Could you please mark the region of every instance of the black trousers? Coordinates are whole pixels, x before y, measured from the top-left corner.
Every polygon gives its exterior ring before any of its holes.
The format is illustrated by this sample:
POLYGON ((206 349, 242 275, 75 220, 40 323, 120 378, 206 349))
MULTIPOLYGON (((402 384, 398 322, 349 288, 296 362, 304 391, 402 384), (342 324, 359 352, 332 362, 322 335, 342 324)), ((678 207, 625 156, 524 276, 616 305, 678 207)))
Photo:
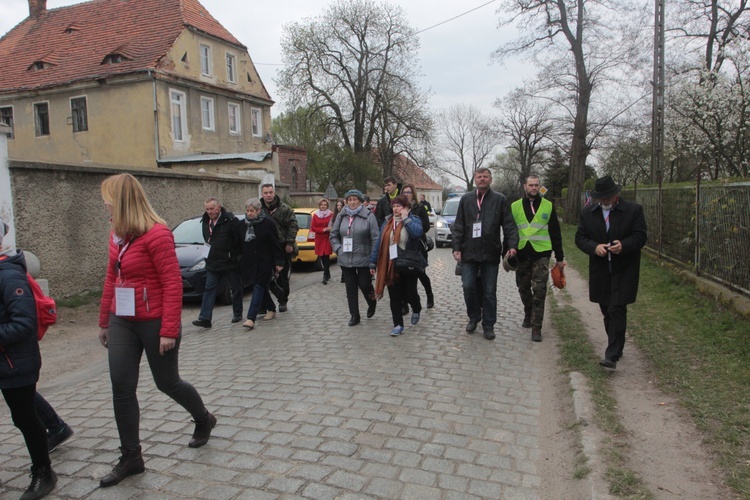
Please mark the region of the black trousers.
POLYGON ((342 273, 345 283, 347 299, 349 310, 351 316, 360 316, 359 310, 358 289, 362 292, 369 307, 374 301, 374 290, 369 267, 354 268, 342 267, 342 273))
POLYGON ((286 254, 285 257, 284 267, 275 279, 275 284, 270 287, 270 291, 275 295, 279 303, 287 303, 290 293, 291 262, 291 258, 290 254, 286 254))
POLYGON ((420 313, 422 308, 419 295, 417 291, 417 284, 418 276, 414 275, 401 275, 398 282, 394 285, 388 287, 390 306, 394 326, 404 326, 402 310, 402 304, 405 302, 411 306, 413 313, 420 313))
POLYGON ((35 409, 34 401, 36 392, 36 384, 17 388, 2 389, 3 396, 10 410, 13 423, 22 432, 34 468, 49 466, 50 462, 47 446, 47 432, 35 409))
POLYGON ((604 324, 608 339, 608 345, 605 352, 605 357, 614 361, 618 361, 622 355, 625 342, 625 337, 627 321, 627 305, 613 305, 599 304, 604 318, 604 324))

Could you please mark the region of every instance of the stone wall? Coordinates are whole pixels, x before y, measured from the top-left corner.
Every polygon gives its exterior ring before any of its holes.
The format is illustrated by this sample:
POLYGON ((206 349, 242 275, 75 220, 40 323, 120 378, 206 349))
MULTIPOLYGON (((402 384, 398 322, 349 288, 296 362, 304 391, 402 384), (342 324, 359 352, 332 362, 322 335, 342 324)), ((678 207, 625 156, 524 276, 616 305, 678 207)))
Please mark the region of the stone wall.
MULTIPOLYGON (((41 263, 40 277, 49 280, 50 294, 54 297, 65 297, 89 290, 101 289, 106 265, 109 228, 109 215, 103 204, 100 193, 100 183, 108 176, 123 172, 119 169, 45 164, 11 160, 9 165, 15 218, 16 247, 30 251, 37 255, 41 263)), ((130 170, 142 184, 154 208, 172 227, 186 219, 203 213, 203 202, 207 196, 216 196, 228 210, 242 214, 246 198, 257 196, 259 180, 253 178, 224 175, 175 173, 167 170, 130 170)), ((288 195, 285 186, 277 186, 281 198, 288 195)))

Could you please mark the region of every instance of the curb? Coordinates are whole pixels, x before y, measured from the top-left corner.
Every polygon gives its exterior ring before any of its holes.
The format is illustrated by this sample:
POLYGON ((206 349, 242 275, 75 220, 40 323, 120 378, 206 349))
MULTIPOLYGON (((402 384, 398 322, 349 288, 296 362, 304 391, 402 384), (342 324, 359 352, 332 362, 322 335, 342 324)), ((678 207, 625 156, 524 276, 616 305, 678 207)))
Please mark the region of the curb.
POLYGON ((590 390, 585 376, 579 372, 574 371, 569 374, 573 401, 573 407, 581 438, 582 451, 587 459, 587 464, 590 470, 585 479, 589 483, 590 499, 610 499, 615 498, 608 493, 609 487, 603 479, 606 467, 599 453, 602 440, 602 433, 593 423, 594 410, 590 390))

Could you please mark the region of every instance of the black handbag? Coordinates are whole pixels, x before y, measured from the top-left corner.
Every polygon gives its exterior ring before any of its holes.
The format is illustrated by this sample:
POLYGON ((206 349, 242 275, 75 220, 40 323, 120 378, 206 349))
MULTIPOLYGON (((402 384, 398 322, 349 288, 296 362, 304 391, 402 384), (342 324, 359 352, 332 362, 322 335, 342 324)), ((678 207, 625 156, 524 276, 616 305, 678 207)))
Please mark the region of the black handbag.
POLYGON ((398 254, 395 260, 395 266, 398 273, 402 275, 418 275, 423 273, 428 265, 427 261, 421 253, 413 250, 404 250, 398 247, 398 254))
POLYGON ((424 241, 423 242, 424 247, 427 252, 433 250, 434 246, 434 242, 433 238, 428 235, 426 235, 426 237, 424 241))

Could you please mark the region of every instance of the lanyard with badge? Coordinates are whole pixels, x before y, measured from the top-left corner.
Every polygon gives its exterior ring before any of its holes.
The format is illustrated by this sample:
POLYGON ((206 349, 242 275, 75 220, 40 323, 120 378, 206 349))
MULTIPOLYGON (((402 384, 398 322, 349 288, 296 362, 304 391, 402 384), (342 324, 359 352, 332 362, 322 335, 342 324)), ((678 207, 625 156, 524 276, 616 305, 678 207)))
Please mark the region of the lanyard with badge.
POLYGON ((402 223, 400 222, 396 222, 394 218, 393 224, 390 241, 391 241, 389 248, 389 259, 392 260, 396 259, 398 256, 398 242, 395 242, 396 231, 398 230, 398 226, 402 223))
POLYGON ((351 235, 351 230, 353 222, 355 216, 348 216, 348 220, 349 218, 347 234, 343 239, 343 252, 348 253, 353 252, 353 238, 351 235))
POLYGON ((201 251, 201 257, 207 260, 211 247, 210 243, 214 227, 215 227, 215 222, 210 219, 208 225, 209 233, 209 237, 208 242, 204 243, 203 247, 201 251))
POLYGON ((136 238, 131 238, 128 242, 123 245, 118 255, 116 265, 116 269, 115 306, 115 314, 118 316, 135 316, 135 288, 128 287, 126 282, 122 277, 122 257, 136 238))
POLYGON ((476 220, 473 224, 472 229, 472 238, 480 238, 482 232, 481 211, 483 202, 486 192, 482 195, 480 199, 479 192, 477 192, 477 202, 478 210, 476 220))

